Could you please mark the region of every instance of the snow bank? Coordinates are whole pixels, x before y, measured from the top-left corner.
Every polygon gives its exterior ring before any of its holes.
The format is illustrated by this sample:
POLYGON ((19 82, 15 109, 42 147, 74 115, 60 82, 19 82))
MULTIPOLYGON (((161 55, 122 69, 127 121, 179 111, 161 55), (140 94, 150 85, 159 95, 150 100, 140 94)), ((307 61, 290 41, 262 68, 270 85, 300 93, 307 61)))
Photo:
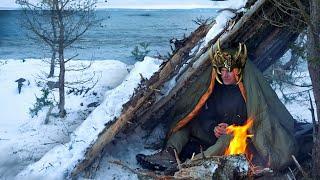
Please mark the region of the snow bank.
MULTIPOLYGON (((90 77, 93 71, 99 78, 97 84, 85 95, 66 94, 66 104, 67 116, 62 119, 51 116, 48 124, 43 124, 48 108, 45 107, 37 116, 32 118, 29 114, 29 109, 34 105, 36 96, 40 96, 43 85, 39 85, 39 81, 44 81, 38 77, 46 78, 41 71, 49 72, 48 64, 38 59, 25 59, 24 61, 12 59, 0 60, 0 117, 0 179, 11 179, 28 165, 39 159, 55 145, 70 141, 69 135, 81 123, 92 109, 87 107, 91 102, 102 102, 101 98, 104 94, 100 95, 100 92, 104 92, 108 89, 112 89, 119 85, 124 79, 128 73, 129 66, 119 61, 112 60, 98 61, 94 62, 86 72, 67 72, 66 76, 67 82, 72 82, 75 80, 90 77), (17 82, 14 81, 20 78, 26 78, 20 94, 18 93, 17 82)), ((67 64, 74 66, 80 62, 84 64, 88 64, 92 61, 71 61, 67 64)), ((81 85, 73 85, 72 87, 80 88, 81 85)), ((57 91, 53 91, 55 97, 57 97, 57 91)), ((86 86, 86 84, 82 84, 81 86, 86 86)))
POLYGON ((143 62, 137 62, 134 66, 130 73, 119 86, 106 92, 104 102, 93 111, 89 116, 71 135, 71 141, 65 144, 57 146, 46 154, 37 162, 28 166, 26 169, 19 173, 17 177, 18 179, 27 177, 30 178, 43 178, 62 179, 66 177, 76 164, 76 163, 82 159, 86 149, 97 139, 99 133, 103 130, 105 126, 104 124, 111 121, 116 117, 120 115, 122 108, 122 104, 128 101, 140 81, 140 72, 144 78, 150 78, 152 74, 158 70, 161 62, 160 60, 146 57, 143 62))
MULTIPOLYGON (((37 84, 41 81, 40 77, 43 77, 42 72, 44 71, 48 72, 48 66, 49 65, 38 59, 26 59, 24 63, 23 61, 10 59, 5 61, 1 59, 2 65, 0 65, 0 95, 2 103, 0 105, 0 113, 3 118, 0 121, 0 134, 2 138, 6 138, 9 139, 16 136, 15 126, 16 127, 29 121, 31 118, 29 114, 29 110, 35 102, 35 97, 41 95, 41 87, 37 84), (26 81, 22 87, 21 94, 18 94, 18 90, 16 80, 23 77, 26 81), (1 133, 6 131, 5 135, 1 133)), ((113 88, 119 85, 123 81, 124 77, 128 74, 127 70, 129 67, 125 64, 119 61, 109 60, 93 63, 91 67, 88 71, 91 72, 96 72, 98 78, 99 75, 99 80, 97 84, 94 88, 95 91, 99 91, 108 88, 113 88)), ((80 102, 84 97, 80 96, 76 97, 72 95, 66 95, 67 100, 66 103, 66 108, 69 112, 79 108, 74 105, 79 106, 80 102)), ((80 72, 66 72, 66 82, 73 82, 82 78, 87 75, 80 72)), ((67 64, 74 66, 78 61, 72 61, 67 64)), ((81 61, 82 63, 89 64, 89 61, 81 61)))

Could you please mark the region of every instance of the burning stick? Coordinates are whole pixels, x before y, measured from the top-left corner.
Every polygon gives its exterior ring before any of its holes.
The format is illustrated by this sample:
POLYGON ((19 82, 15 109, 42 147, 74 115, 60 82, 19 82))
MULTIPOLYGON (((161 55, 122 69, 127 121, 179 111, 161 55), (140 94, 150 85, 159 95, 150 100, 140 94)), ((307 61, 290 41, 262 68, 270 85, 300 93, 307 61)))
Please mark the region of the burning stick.
POLYGON ((205 155, 203 151, 203 148, 200 144, 200 150, 202 157, 202 159, 206 159, 205 155))
POLYGON ((193 160, 195 156, 195 152, 193 152, 193 153, 190 160, 192 161, 193 160))

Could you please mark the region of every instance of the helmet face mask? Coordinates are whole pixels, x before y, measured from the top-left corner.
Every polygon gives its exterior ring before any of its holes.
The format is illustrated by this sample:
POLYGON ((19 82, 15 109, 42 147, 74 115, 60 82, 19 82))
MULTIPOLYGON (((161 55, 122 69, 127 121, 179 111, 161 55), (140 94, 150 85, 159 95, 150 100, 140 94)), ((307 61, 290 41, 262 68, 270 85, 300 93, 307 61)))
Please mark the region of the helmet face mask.
MULTIPOLYGON (((214 53, 211 47, 209 54, 211 59, 212 65, 216 72, 221 75, 221 68, 225 68, 230 72, 235 70, 237 76, 240 76, 239 81, 238 79, 237 85, 242 79, 242 70, 244 67, 246 62, 247 56, 247 52, 246 45, 244 44, 239 43, 239 48, 235 51, 222 51, 220 45, 220 40, 218 40, 218 47, 217 49, 214 53)), ((220 83, 222 84, 222 82, 219 78, 219 76, 216 76, 216 80, 220 83)))

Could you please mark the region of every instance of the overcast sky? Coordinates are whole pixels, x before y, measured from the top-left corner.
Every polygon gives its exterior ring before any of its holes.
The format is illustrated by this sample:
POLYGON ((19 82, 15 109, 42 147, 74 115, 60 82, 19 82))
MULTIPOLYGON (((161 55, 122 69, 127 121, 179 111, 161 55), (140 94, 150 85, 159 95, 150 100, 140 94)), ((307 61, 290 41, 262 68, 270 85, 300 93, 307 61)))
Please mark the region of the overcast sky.
MULTIPOLYGON (((162 9, 183 8, 211 8, 215 7, 222 6, 224 2, 213 2, 209 0, 107 0, 107 2, 104 1, 106 0, 97 0, 99 1, 98 6, 98 8, 135 8, 156 9, 162 9)), ((0 0, 0 8, 3 9, 8 9, 17 8, 19 7, 16 3, 15 5, 15 0, 0 0)), ((36 0, 31 0, 34 1, 36 0)))

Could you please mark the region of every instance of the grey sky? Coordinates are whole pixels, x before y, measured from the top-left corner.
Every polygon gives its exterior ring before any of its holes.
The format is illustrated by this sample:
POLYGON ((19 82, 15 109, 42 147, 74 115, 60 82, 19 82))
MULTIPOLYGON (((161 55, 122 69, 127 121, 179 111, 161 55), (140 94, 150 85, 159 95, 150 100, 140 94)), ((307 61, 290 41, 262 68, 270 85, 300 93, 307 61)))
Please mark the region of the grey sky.
MULTIPOLYGON (((99 1, 98 6, 98 8, 145 8, 149 9, 178 8, 188 8, 186 9, 193 8, 210 8, 219 6, 223 6, 223 2, 213 2, 209 0, 157 0, 159 1, 151 0, 107 0, 107 2, 104 1, 106 0, 97 0, 99 1)), ((3 9, 7 9, 18 8, 19 6, 15 4, 15 0, 0 0, 0 8, 3 9)), ((31 0, 34 1, 36 0, 31 0)))

